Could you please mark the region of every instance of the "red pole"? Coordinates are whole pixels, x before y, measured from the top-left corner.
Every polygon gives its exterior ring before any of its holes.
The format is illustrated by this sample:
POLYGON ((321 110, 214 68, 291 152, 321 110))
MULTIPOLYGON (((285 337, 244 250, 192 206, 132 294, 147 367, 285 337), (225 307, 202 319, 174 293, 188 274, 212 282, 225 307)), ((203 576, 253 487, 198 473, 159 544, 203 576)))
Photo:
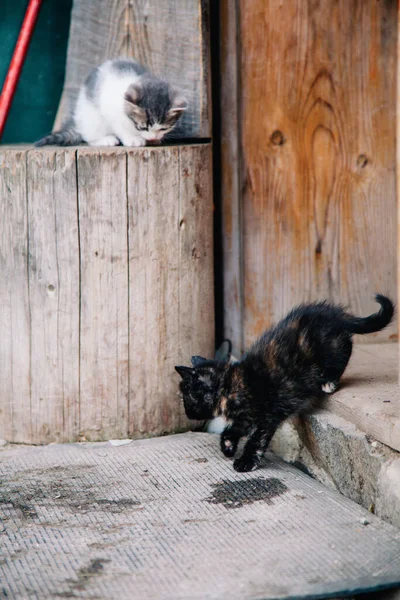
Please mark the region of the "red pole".
POLYGON ((0 98, 0 138, 1 138, 16 89, 31 38, 38 15, 42 0, 29 0, 23 23, 18 37, 15 48, 4 84, 0 98))

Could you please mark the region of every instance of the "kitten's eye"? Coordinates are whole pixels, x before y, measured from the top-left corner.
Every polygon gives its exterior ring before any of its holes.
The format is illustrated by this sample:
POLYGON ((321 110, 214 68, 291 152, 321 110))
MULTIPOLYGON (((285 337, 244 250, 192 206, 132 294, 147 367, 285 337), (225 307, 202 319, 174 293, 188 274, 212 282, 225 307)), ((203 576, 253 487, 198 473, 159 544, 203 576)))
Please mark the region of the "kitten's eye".
POLYGON ((146 124, 145 126, 141 125, 134 120, 133 121, 133 122, 135 126, 138 131, 146 131, 148 130, 148 126, 146 124))
POLYGON ((170 128, 166 127, 161 127, 160 126, 159 131, 166 131, 170 128))

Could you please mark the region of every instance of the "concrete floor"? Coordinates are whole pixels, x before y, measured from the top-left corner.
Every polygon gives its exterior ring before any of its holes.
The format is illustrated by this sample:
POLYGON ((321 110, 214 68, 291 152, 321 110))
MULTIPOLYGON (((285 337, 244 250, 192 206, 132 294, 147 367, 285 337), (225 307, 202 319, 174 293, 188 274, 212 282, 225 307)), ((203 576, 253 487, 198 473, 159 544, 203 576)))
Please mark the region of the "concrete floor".
POLYGON ((216 435, 190 433, 114 446, 109 443, 58 445, 43 447, 5 447, 0 452, 0 597, 24 599, 87 598, 102 600, 256 599, 320 597, 367 591, 372 587, 400 584, 400 530, 372 515, 356 504, 270 454, 262 468, 249 474, 234 473, 231 462, 220 454, 216 435))

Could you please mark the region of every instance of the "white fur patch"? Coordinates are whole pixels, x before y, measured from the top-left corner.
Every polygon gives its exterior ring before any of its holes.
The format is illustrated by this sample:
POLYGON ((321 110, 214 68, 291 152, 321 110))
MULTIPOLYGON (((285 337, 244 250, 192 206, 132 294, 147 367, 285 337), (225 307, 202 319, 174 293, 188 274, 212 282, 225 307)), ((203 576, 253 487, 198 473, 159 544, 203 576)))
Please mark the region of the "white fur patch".
POLYGON ((222 417, 217 417, 207 423, 207 426, 206 431, 209 433, 215 434, 219 434, 223 432, 227 425, 227 421, 222 417))
POLYGON ((337 388, 337 387, 336 383, 332 382, 328 382, 322 385, 322 391, 328 394, 331 394, 335 392, 337 388))

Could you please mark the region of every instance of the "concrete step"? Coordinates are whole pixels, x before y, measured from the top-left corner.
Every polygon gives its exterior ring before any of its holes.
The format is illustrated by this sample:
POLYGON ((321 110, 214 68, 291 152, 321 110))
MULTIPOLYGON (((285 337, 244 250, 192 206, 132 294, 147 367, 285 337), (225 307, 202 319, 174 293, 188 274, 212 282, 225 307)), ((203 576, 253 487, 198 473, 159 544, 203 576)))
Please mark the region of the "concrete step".
POLYGON ((272 450, 287 461, 296 464, 311 474, 319 481, 331 488, 336 490, 388 521, 400 527, 400 454, 396 449, 400 448, 400 392, 397 379, 398 357, 397 344, 372 344, 363 346, 356 346, 349 366, 338 392, 327 398, 323 408, 301 418, 297 417, 285 423, 275 436, 271 445, 272 450))
POLYGON ((327 410, 321 409, 303 419, 297 418, 285 423, 275 436, 270 447, 279 456, 310 474, 326 486, 339 492, 394 525, 400 527, 400 455, 363 432, 353 424, 327 410))

